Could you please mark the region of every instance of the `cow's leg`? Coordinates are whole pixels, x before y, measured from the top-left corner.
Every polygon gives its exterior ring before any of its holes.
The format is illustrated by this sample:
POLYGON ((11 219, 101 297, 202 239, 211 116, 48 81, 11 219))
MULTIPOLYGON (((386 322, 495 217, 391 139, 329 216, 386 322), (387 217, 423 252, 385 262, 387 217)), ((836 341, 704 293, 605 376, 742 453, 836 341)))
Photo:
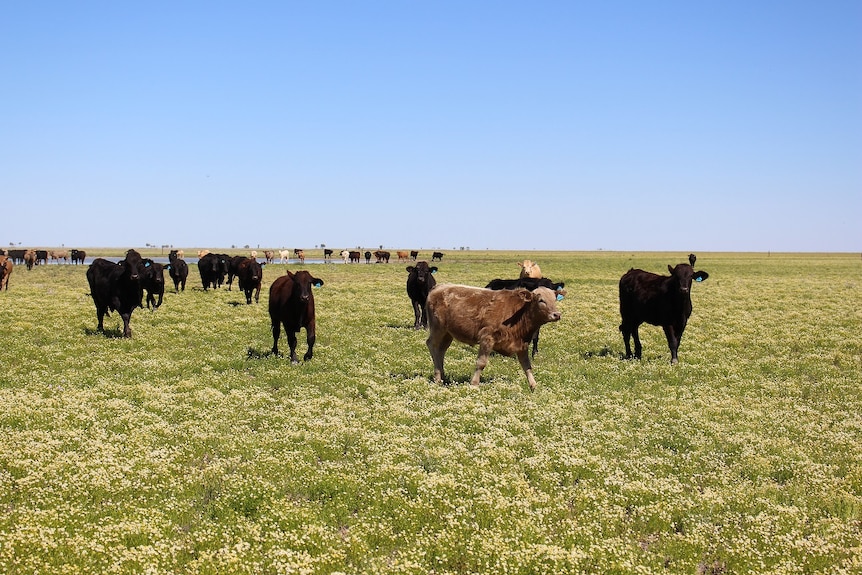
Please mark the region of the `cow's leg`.
POLYGON ((271 323, 272 325, 273 343, 272 350, 272 354, 278 356, 278 349, 277 345, 280 334, 281 326, 278 320, 273 319, 271 323))
POLYGON ((637 359, 641 359, 642 355, 642 349, 641 342, 639 336, 639 326, 635 325, 631 331, 635 346, 634 353, 634 357, 637 359))
POLYGON ((419 302, 414 300, 413 302, 414 314, 415 318, 414 325, 414 329, 417 330, 421 329, 427 325, 427 318, 425 312, 424 306, 421 306, 419 302))
POLYGON ((632 352, 630 342, 632 331, 631 327, 627 323, 623 323, 618 327, 621 333, 624 340, 625 350, 625 359, 632 359, 632 352))
POLYGON ((476 368, 471 379, 471 385, 478 386, 480 385, 481 375, 488 362, 489 358, 494 346, 494 342, 492 338, 488 336, 483 337, 480 335, 478 346, 479 349, 476 364, 476 368))
POLYGON ((533 356, 534 358, 538 351, 539 331, 541 330, 537 329, 535 333, 533 334, 532 343, 532 358, 533 356))
POLYGON ((306 327, 306 333, 307 337, 306 339, 308 348, 304 356, 304 361, 312 360, 313 354, 313 349, 316 339, 316 325, 314 321, 311 321, 306 327))
POLYGON ((671 364, 678 364, 678 349, 680 342, 680 335, 677 329, 672 325, 667 325, 663 327, 667 340, 669 349, 671 353, 671 364))
POLYGON ((261 289, 261 285, 259 283, 256 287, 255 296, 254 295, 255 303, 259 303, 259 297, 261 289))
POLYGON ((123 337, 130 338, 132 334, 130 324, 131 311, 123 313, 120 314, 124 324, 123 337))
POLYGON ((432 327, 428 338, 426 344, 429 350, 434 368, 434 378, 436 383, 442 383, 445 378, 443 363, 446 351, 453 341, 453 337, 448 332, 436 330, 432 327))
POLYGON ((97 329, 100 333, 104 331, 103 322, 104 317, 107 311, 107 308, 97 306, 97 316, 98 322, 97 329))
POLYGON ((524 350, 518 353, 518 359, 525 374, 527 378, 531 391, 535 390, 536 382, 532 372, 532 368, 529 354, 525 346, 524 350))
POLYGON ((298 364, 299 362, 296 352, 296 349, 298 341, 297 336, 297 332, 295 332, 291 329, 285 327, 285 330, 288 341, 290 351, 290 355, 291 363, 298 364))

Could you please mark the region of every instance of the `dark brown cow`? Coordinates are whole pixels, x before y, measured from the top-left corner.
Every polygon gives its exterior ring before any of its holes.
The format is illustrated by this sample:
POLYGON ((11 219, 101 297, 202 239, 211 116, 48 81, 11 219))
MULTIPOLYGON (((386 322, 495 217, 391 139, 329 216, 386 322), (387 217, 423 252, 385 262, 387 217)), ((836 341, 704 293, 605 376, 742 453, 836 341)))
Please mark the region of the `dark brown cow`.
POLYGON ((635 341, 634 357, 640 360, 642 352, 638 331, 639 326, 644 323, 663 327, 671 354, 671 364, 678 364, 678 348, 685 328, 692 311, 690 291, 693 280, 700 282, 708 279, 708 273, 701 271, 695 272, 690 264, 679 264, 675 267, 667 266, 671 276, 662 276, 639 269, 631 269, 621 277, 619 284, 620 310, 622 321, 619 327, 624 339, 626 359, 632 358, 633 354, 630 345, 630 337, 635 341))
POLYGON ((389 263, 391 255, 389 251, 379 250, 374 251, 374 256, 376 259, 376 263, 389 263))
POLYGON ((12 259, 4 255, 0 255, 0 291, 4 290, 4 289, 8 291, 8 284, 9 278, 14 268, 14 264, 12 259))
POLYGON ((427 327, 427 319, 426 302, 428 294, 436 285, 436 281, 433 275, 439 269, 435 266, 429 266, 426 261, 420 261, 414 266, 407 266, 406 269, 409 273, 406 285, 406 289, 414 310, 415 320, 414 325, 414 329, 418 330, 427 327))
POLYGON ((419 253, 419 252, 415 250, 411 250, 413 251, 410 251, 410 256, 413 261, 416 261, 418 257, 419 253))
MULTIPOLYGON (((349 251, 348 255, 349 257, 348 258, 350 263, 359 263, 361 255, 360 251, 349 251)), ((369 258, 370 256, 370 251, 369 253, 369 258)))
POLYGON ((548 288, 540 287, 533 291, 522 289, 497 291, 461 285, 441 284, 429 293, 426 304, 428 316, 429 336, 426 343, 432 358, 435 379, 439 384, 444 378, 443 362, 446 351, 453 340, 479 346, 476 368, 471 380, 472 385, 479 385, 482 372, 487 363, 491 352, 517 357, 527 378, 531 391, 536 388, 528 348, 532 335, 544 324, 558 321, 561 315, 556 306, 556 294, 548 288))
POLYGON ((433 251, 431 261, 442 261, 443 253, 438 251, 433 251))
POLYGON ((103 324, 104 316, 111 311, 118 311, 124 323, 123 337, 131 337, 130 320, 133 310, 141 306, 143 294, 140 278, 143 273, 143 264, 139 253, 134 250, 128 250, 125 259, 117 263, 101 258, 96 258, 90 265, 86 273, 92 298, 96 307, 98 323, 97 331, 104 331, 103 324))
POLYGON ((323 285, 323 280, 313 277, 309 272, 302 270, 294 273, 288 271, 286 275, 278 278, 272 283, 270 290, 269 308, 273 337, 272 353, 278 356, 278 349, 277 345, 280 334, 281 325, 283 325, 288 339, 291 362, 298 363, 298 358, 296 354, 297 334, 303 326, 306 330, 308 349, 303 358, 306 362, 313 357, 313 348, 316 338, 316 323, 314 297, 312 291, 312 287, 319 287, 323 285))

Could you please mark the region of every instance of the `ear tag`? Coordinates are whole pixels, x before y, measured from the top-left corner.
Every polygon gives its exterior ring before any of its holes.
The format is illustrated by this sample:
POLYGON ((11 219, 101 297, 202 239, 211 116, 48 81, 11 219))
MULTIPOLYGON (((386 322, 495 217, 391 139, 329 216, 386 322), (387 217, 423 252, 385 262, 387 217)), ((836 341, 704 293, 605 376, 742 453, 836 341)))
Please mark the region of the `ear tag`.
POLYGON ((437 273, 436 270, 432 270, 431 273, 433 275, 437 273))
POLYGON ((556 299, 558 301, 562 301, 564 298, 565 297, 561 294, 557 294, 556 299))
POLYGON ((146 264, 145 262, 145 267, 150 267, 151 264, 148 261, 146 264))
POLYGON ((314 284, 314 287, 320 288, 322 285, 323 284, 319 282, 314 284))
POLYGON ((704 281, 702 277, 698 277, 694 279, 696 280, 694 281, 700 282, 704 281))

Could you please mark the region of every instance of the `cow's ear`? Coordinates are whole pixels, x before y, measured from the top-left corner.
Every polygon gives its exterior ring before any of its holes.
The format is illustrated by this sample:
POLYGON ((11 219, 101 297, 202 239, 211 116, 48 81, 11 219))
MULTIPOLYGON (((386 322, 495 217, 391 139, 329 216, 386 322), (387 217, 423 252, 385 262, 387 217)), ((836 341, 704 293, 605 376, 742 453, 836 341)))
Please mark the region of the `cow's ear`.
POLYGON ((415 269, 414 266, 407 266, 406 269, 406 271, 411 272, 415 269))
POLYGON ((673 275, 674 268, 669 264, 668 265, 668 271, 673 275))
POLYGON ((522 288, 517 291, 519 291, 519 295, 522 300, 526 302, 528 302, 532 301, 533 297, 533 293, 527 289, 526 288, 522 288))
POLYGON ((430 270, 432 274, 436 274, 438 270, 439 269, 435 266, 432 266, 430 269, 430 270))
POLYGON ((693 277, 694 277, 695 281, 700 282, 704 281, 708 279, 709 275, 707 272, 703 271, 699 271, 695 273, 693 277))
POLYGON ((313 278, 312 279, 314 287, 321 288, 324 284, 323 279, 313 278))

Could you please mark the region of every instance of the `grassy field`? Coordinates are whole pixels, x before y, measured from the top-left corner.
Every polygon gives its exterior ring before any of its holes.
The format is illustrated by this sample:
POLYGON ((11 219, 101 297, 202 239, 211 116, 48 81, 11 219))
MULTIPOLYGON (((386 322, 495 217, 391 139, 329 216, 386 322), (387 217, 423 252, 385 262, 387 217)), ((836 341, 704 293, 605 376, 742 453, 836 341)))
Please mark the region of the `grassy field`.
POLYGON ((316 291, 318 337, 314 360, 297 365, 268 354, 272 342, 267 309, 269 283, 296 264, 266 266, 260 304, 246 305, 239 291, 203 291, 194 265, 186 293, 166 293, 163 308, 134 312, 131 339, 116 338, 121 321, 114 313, 106 321, 107 334, 97 333, 95 310, 81 265, 18 266, 0 297, 2 366, 0 378, 0 571, 6 574, 143 573, 153 574, 534 573, 861 573, 862 561, 862 261, 858 254, 699 254, 698 264, 711 278, 693 289, 694 312, 681 344, 679 365, 673 366, 660 328, 643 326, 644 360, 623 362, 616 282, 632 266, 662 273, 688 254, 589 252, 449 252, 439 265, 438 281, 482 285, 497 277, 515 277, 518 259, 536 259, 547 277, 568 284, 560 322, 544 327, 534 369, 539 388, 531 394, 516 359, 492 356, 479 389, 469 385, 477 350, 455 343, 445 358, 451 385, 435 386, 424 332, 416 332, 405 289, 406 265, 320 264, 305 266, 327 283, 316 291))

